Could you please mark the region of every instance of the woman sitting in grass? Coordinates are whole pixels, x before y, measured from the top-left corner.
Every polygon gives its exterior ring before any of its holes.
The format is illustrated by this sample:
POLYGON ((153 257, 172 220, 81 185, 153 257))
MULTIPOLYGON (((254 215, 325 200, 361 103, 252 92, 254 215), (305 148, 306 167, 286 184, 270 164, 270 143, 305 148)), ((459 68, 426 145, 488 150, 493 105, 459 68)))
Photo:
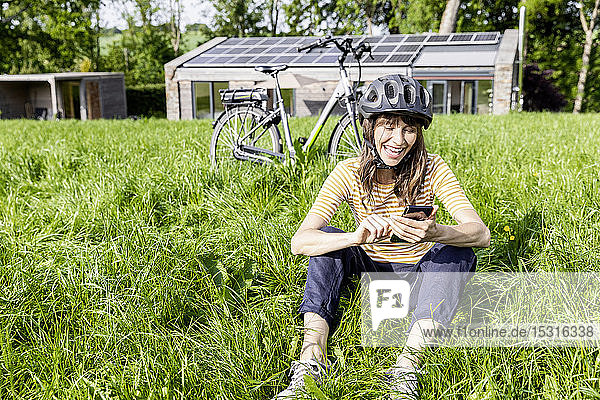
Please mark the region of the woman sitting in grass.
MULTIPOLYGON (((340 162, 326 180, 315 202, 291 241, 292 253, 310 256, 304 298, 299 310, 303 314, 305 331, 300 360, 291 363, 291 384, 274 398, 279 399, 293 398, 304 389, 304 375, 309 374, 318 384, 325 378, 326 342, 338 307, 341 290, 347 279, 363 272, 475 272, 476 257, 471 247, 488 247, 490 242, 490 233, 465 195, 453 173, 439 155, 427 153, 422 132, 432 121, 431 96, 418 81, 402 75, 387 75, 371 83, 358 105, 362 121, 364 142, 360 156, 340 162), (357 227, 354 232, 346 232, 327 225, 342 201, 346 201, 352 210, 357 227), (433 206, 433 213, 426 220, 414 220, 400 216, 407 205, 433 206), (458 225, 443 225, 436 223, 434 197, 438 198, 458 225), (397 236, 402 242, 390 241, 392 235, 397 236)), ((412 322, 404 349, 389 372, 391 378, 391 399, 412 398, 417 395, 417 374, 419 370, 419 350, 429 342, 422 334, 423 329, 449 325, 454 315, 465 274, 424 274, 412 316, 412 322)))

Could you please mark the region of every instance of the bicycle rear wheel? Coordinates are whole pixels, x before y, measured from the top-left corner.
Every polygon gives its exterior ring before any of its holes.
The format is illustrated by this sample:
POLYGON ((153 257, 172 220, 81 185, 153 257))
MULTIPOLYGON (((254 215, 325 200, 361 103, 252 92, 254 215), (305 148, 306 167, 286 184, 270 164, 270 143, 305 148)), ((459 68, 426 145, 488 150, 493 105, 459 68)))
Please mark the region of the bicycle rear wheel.
POLYGON ((340 160, 360 155, 362 142, 358 143, 357 142, 350 115, 347 112, 338 122, 330 138, 328 150, 329 155, 334 159, 340 160))
MULTIPOLYGON (((214 167, 227 160, 257 160, 249 156, 240 149, 241 145, 267 150, 278 153, 282 152, 282 146, 279 132, 276 125, 271 123, 260 125, 267 115, 265 111, 260 108, 251 106, 241 106, 230 109, 217 120, 211 140, 210 149, 210 155, 211 163, 214 167)), ((269 160, 265 157, 264 161, 269 160)))

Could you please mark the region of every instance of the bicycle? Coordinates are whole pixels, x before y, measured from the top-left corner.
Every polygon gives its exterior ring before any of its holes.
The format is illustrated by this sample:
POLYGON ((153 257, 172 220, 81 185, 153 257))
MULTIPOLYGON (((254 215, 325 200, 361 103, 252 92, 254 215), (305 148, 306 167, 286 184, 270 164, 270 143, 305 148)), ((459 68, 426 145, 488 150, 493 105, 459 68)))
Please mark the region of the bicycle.
MULTIPOLYGON (((276 80, 276 107, 272 110, 267 110, 265 105, 269 100, 265 89, 232 89, 220 90, 221 99, 225 110, 218 116, 213 125, 214 130, 210 146, 210 157, 212 165, 216 166, 223 159, 251 160, 260 162, 285 161, 286 155, 282 151, 282 143, 278 125, 281 121, 290 160, 295 161, 296 152, 292 138, 279 82, 278 74, 289 67, 285 64, 269 66, 255 66, 255 70, 270 75, 276 80)), ((354 47, 351 38, 334 38, 328 36, 315 42, 298 48, 298 52, 327 47, 330 43, 335 45, 341 53, 338 58, 340 80, 307 139, 302 137, 298 139, 304 153, 311 149, 337 102, 345 103, 346 112, 337 123, 329 140, 328 151, 331 157, 345 158, 358 155, 361 149, 362 141, 356 122, 357 118, 356 105, 360 91, 351 84, 344 64, 350 53, 358 63, 358 82, 360 82, 361 70, 360 60, 366 53, 372 57, 369 43, 361 41, 354 47)))

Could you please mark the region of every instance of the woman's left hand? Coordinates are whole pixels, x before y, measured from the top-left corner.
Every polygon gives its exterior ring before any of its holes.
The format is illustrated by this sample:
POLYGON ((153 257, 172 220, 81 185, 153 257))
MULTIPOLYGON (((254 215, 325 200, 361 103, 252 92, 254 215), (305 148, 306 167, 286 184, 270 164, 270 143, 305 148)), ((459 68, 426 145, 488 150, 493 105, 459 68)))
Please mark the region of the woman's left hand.
POLYGON ((395 234, 402 239, 410 243, 430 242, 435 240, 437 234, 438 228, 435 218, 439 206, 434 205, 432 214, 425 220, 415 220, 403 217, 393 217, 389 218, 392 229, 395 234))

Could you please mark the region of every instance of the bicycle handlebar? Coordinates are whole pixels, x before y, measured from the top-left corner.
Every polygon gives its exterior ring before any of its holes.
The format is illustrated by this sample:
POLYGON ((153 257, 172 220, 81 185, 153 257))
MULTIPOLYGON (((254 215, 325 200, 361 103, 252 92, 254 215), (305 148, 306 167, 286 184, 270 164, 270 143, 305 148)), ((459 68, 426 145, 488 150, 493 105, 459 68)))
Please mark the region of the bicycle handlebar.
POLYGON ((329 35, 324 38, 312 43, 297 48, 297 51, 300 52, 307 50, 309 51, 313 49, 318 47, 322 47, 327 44, 334 39, 329 35))
POLYGON ((370 44, 366 42, 362 43, 355 47, 352 46, 352 38, 338 39, 329 35, 317 41, 297 48, 297 52, 301 52, 307 50, 309 53, 313 48, 326 47, 330 43, 334 43, 337 48, 341 51, 344 59, 351 52, 359 62, 365 53, 368 53, 371 58, 373 58, 370 44))

